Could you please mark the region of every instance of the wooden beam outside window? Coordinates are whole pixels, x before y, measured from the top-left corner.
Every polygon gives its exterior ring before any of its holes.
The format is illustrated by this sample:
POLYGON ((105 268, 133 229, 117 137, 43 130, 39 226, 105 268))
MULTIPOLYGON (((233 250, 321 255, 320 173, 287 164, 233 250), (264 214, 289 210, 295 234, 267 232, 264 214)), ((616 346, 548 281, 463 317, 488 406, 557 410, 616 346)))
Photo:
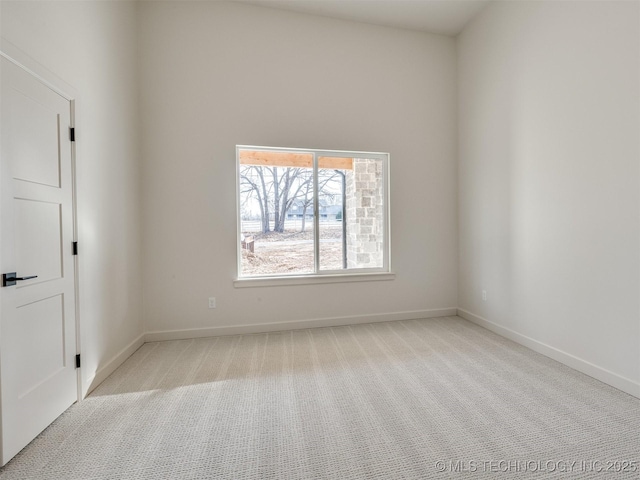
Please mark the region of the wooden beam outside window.
MULTIPOLYGON (((239 154, 240 158, 240 164, 244 165, 267 166, 302 168, 313 168, 313 155, 309 153, 299 153, 289 152, 267 151, 240 150, 239 154)), ((353 169, 353 159, 345 157, 318 157, 318 166, 322 169, 332 169, 349 170, 353 169)))

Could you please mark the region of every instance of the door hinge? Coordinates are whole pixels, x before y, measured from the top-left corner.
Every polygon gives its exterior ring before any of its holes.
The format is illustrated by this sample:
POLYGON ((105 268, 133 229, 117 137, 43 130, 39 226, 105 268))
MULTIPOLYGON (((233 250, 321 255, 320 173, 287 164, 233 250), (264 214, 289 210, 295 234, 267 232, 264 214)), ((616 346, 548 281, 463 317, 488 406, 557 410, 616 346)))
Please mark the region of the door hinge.
POLYGON ((69 129, 70 135, 70 140, 71 142, 75 142, 75 129, 74 127, 70 127, 69 129))
POLYGON ((77 354, 75 358, 76 365, 76 369, 80 368, 81 366, 81 355, 79 354, 77 354))
POLYGON ((72 249, 73 255, 78 255, 78 243, 79 242, 75 241, 73 242, 72 243, 72 249))

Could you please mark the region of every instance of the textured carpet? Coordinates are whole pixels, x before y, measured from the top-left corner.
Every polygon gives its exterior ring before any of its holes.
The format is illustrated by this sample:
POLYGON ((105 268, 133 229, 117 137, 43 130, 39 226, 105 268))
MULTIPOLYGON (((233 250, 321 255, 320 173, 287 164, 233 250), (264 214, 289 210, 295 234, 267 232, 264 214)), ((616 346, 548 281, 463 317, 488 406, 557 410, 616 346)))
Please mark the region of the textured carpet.
POLYGON ((1 479, 242 479, 499 478, 640 478, 640 400, 621 392, 459 318, 443 318, 251 335, 221 337, 145 344, 81 404, 74 405, 2 470, 1 479))

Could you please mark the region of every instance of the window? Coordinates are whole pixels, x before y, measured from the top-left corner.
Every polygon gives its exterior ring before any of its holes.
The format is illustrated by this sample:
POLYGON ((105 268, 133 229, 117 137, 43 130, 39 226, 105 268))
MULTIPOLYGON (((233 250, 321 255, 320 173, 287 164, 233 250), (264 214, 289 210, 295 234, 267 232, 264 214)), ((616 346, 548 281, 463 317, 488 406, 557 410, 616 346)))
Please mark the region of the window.
POLYGON ((377 153, 239 146, 236 150, 238 179, 238 278, 294 276, 313 276, 389 272, 388 184, 389 154, 377 153))

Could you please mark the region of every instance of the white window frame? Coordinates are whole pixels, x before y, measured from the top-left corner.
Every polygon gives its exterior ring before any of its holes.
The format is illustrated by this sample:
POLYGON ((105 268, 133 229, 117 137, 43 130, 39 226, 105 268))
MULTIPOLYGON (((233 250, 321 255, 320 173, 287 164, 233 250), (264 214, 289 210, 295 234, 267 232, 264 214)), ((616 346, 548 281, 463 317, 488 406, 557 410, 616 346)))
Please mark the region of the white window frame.
POLYGON ((390 182, 390 153, 337 150, 324 150, 304 148, 274 147, 247 145, 236 145, 236 210, 237 232, 236 248, 237 252, 237 275, 234 283, 236 287, 268 285, 284 285, 354 281, 390 280, 396 277, 391 271, 390 218, 390 202, 389 198, 390 182), (313 154, 313 173, 314 195, 313 209, 314 215, 314 272, 305 274, 270 274, 242 276, 242 247, 241 243, 242 227, 240 197, 240 150, 267 151, 301 153, 313 154), (321 270, 319 266, 320 258, 319 254, 320 244, 319 240, 320 228, 318 193, 318 157, 348 157, 377 160, 381 160, 383 165, 383 266, 379 268, 370 268, 327 270, 321 270))

